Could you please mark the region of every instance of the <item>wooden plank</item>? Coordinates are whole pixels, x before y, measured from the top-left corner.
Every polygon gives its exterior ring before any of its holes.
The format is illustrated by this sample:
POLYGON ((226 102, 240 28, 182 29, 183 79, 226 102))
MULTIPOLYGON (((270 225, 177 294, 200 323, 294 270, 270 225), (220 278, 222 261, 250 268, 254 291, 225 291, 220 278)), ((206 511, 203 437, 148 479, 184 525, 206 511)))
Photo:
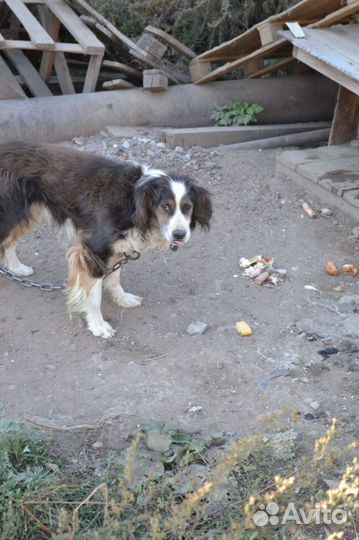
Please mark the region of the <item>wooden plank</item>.
POLYGON ((356 138, 358 129, 359 119, 359 96, 350 91, 342 86, 339 86, 338 95, 333 120, 328 145, 342 144, 350 141, 356 138))
MULTIPOLYGON (((0 47, 0 50, 12 49, 15 50, 38 50, 38 47, 35 46, 33 42, 29 41, 21 40, 5 40, 0 47)), ((55 47, 53 50, 56 52, 61 52, 77 54, 87 54, 84 50, 81 45, 73 43, 55 43, 55 47)))
POLYGON ((193 81, 197 84, 201 84, 213 81, 222 76, 230 72, 235 70, 252 60, 256 58, 269 58, 276 55, 277 50, 286 45, 286 40, 282 38, 276 41, 258 49, 249 54, 234 61, 226 64, 212 71, 200 79, 193 81))
POLYGON ((13 13, 14 13, 26 30, 33 44, 39 49, 51 49, 55 47, 55 43, 53 40, 26 6, 21 0, 4 0, 13 13))
POLYGON ((355 81, 350 77, 341 72, 309 54, 305 51, 294 46, 293 51, 293 56, 300 61, 306 64, 322 74, 338 83, 359 96, 359 83, 355 81))
POLYGON ((75 94, 75 90, 72 79, 71 74, 69 70, 65 56, 65 54, 60 52, 55 54, 54 65, 57 77, 63 95, 70 94, 75 94))
POLYGON ((263 46, 274 41, 278 39, 277 32, 283 29, 283 22, 265 22, 262 24, 258 25, 258 30, 260 37, 262 47, 263 46))
POLYGON ((359 82, 359 58, 358 54, 359 48, 359 34, 357 29, 357 25, 346 25, 339 27, 334 27, 330 29, 305 29, 306 37, 302 39, 295 38, 288 32, 282 32, 293 45, 349 77, 358 82, 359 82))
POLYGON ((84 49, 87 53, 96 54, 104 53, 105 47, 72 9, 71 7, 62 0, 46 0, 46 5, 62 23, 69 32, 84 49))
POLYGON ((168 79, 160 69, 154 69, 150 70, 143 70, 143 88, 152 92, 157 92, 164 91, 168 89, 168 79))
POLYGON ((25 98, 27 97, 22 88, 18 82, 15 76, 12 72, 7 64, 1 55, 0 56, 0 78, 6 82, 20 95, 25 98))
POLYGON ((256 73, 256 72, 264 67, 264 59, 262 58, 255 58, 244 64, 243 68, 245 77, 249 77, 251 74, 256 73))
MULTIPOLYGON (((45 6, 39 5, 38 10, 40 17, 42 23, 44 27, 48 31, 50 35, 55 41, 58 39, 61 23, 49 9, 45 6)), ((55 52, 45 51, 42 55, 39 73, 45 82, 49 82, 48 81, 51 75, 55 57, 55 52)))
POLYGON ((175 38, 166 32, 161 29, 148 25, 145 29, 146 32, 153 35, 161 40, 170 47, 175 50, 180 54, 184 56, 189 59, 192 59, 196 57, 196 54, 189 48, 183 44, 175 38))
POLYGON ((93 92, 95 90, 100 70, 103 58, 103 54, 99 55, 94 55, 90 57, 90 59, 86 75, 82 92, 85 93, 93 92))
POLYGON ((26 98, 26 97, 22 91, 20 92, 13 86, 7 81, 0 76, 0 100, 11 99, 16 99, 20 98, 22 99, 26 98))
POLYGON ((108 60, 104 60, 102 63, 103 68, 104 67, 109 67, 107 68, 112 69, 125 74, 126 75, 131 78, 140 79, 142 79, 142 72, 132 67, 122 63, 115 61, 108 60))
POLYGON ((253 72, 248 75, 247 74, 247 78, 255 78, 272 73, 281 69, 295 62, 295 58, 289 57, 291 58, 286 58, 267 66, 265 66, 257 71, 253 72))
POLYGON ((198 60, 198 58, 194 59, 196 60, 191 61, 189 67, 191 76, 194 83, 198 83, 200 81, 206 76, 212 72, 212 67, 210 62, 198 60))
POLYGON ((157 39, 151 35, 145 32, 140 38, 137 42, 137 46, 156 58, 159 62, 167 50, 167 46, 157 39))
POLYGON ((319 21, 309 26, 314 28, 317 27, 319 28, 328 26, 332 26, 332 25, 347 19, 352 16, 359 12, 359 0, 355 0, 350 4, 330 13, 319 21))
POLYGON ((52 93, 47 86, 35 68, 22 51, 18 50, 5 50, 5 54, 10 60, 15 67, 18 72, 23 78, 26 84, 30 90, 32 94, 36 97, 45 97, 52 96, 52 93))
POLYGON ((4 36, 0 33, 0 49, 3 44, 4 44, 5 40, 4 36))
POLYGON ((108 81, 104 82, 102 86, 103 86, 104 89, 109 90, 114 90, 125 89, 134 88, 134 85, 128 81, 121 79, 114 79, 116 80, 108 81))

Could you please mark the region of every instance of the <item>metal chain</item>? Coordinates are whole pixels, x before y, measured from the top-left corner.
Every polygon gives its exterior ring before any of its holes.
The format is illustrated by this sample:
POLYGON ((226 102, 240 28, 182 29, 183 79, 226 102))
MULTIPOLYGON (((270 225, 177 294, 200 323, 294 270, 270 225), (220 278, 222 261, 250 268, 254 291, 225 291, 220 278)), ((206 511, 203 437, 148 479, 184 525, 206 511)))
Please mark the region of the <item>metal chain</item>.
POLYGON ((8 278, 13 281, 18 283, 26 287, 34 287, 46 292, 50 292, 59 290, 60 291, 64 291, 67 287, 64 285, 55 285, 48 283, 42 283, 32 282, 30 279, 22 277, 18 277, 15 273, 0 265, 0 274, 8 278))
MULTIPOLYGON (((18 283, 26 287, 34 287, 46 292, 59 291, 66 291, 66 285, 55 285, 48 283, 40 283, 34 282, 27 278, 17 276, 15 273, 4 267, 0 265, 0 275, 2 275, 13 281, 18 283)), ((136 251, 129 255, 124 253, 119 261, 115 263, 109 271, 104 277, 114 272, 119 269, 130 260, 135 260, 139 258, 140 254, 136 251)))

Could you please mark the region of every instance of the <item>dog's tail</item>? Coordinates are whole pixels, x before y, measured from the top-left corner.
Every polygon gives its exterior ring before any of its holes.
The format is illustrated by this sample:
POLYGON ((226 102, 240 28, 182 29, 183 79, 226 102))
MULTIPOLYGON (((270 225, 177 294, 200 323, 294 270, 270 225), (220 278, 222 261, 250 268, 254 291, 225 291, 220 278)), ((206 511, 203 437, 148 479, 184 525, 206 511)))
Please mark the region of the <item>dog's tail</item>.
POLYGON ((85 244, 81 243, 72 247, 67 251, 68 269, 67 305, 70 312, 83 312, 86 308, 86 300, 96 279, 103 277, 106 272, 106 266, 97 255, 92 252, 85 244))

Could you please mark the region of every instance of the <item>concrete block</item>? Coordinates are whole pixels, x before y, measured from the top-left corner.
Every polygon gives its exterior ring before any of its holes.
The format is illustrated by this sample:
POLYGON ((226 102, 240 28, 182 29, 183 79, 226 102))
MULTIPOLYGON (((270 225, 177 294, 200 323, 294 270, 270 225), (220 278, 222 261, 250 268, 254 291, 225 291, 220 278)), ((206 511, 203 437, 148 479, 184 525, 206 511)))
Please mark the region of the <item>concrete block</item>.
POLYGON ((320 159, 298 164, 295 169, 299 173, 308 178, 314 182, 318 182, 325 178, 336 179, 336 171, 342 171, 337 177, 341 180, 342 178, 342 173, 348 173, 355 172, 358 167, 358 160, 354 161, 350 158, 332 159, 328 157, 325 159, 320 159))
POLYGON ((139 134, 141 130, 133 127, 108 126, 106 126, 106 130, 109 135, 113 137, 120 138, 128 138, 133 137, 139 135, 139 134))
POLYGON ((310 155, 310 150, 290 150, 279 153, 276 157, 277 161, 283 165, 293 170, 300 164, 306 164, 319 159, 320 158, 316 156, 310 155))
POLYGON ((330 125, 325 122, 305 122, 307 123, 285 124, 275 124, 246 126, 226 127, 206 127, 173 129, 164 129, 159 131, 159 135, 162 140, 172 147, 181 146, 185 148, 191 147, 196 145, 204 147, 212 147, 222 145, 226 145, 249 141, 257 139, 266 138, 318 129, 326 128, 330 125))
POLYGON ((344 200, 348 201, 351 204, 357 208, 359 208, 359 186, 358 189, 356 189, 344 192, 343 196, 344 200))

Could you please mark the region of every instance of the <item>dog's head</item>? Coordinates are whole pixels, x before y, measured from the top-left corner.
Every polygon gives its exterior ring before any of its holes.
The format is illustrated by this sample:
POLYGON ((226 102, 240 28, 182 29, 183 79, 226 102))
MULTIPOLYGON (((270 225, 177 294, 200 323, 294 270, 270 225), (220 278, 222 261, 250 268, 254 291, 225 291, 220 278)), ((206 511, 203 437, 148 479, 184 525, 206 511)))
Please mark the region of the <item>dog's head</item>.
POLYGON ((177 246, 188 242, 192 231, 198 223, 203 228, 208 229, 212 213, 212 207, 209 192, 205 189, 197 185, 189 177, 167 174, 161 171, 143 168, 143 174, 137 183, 134 195, 135 210, 134 217, 134 225, 145 235, 153 229, 159 230, 164 239, 173 245, 177 246))

